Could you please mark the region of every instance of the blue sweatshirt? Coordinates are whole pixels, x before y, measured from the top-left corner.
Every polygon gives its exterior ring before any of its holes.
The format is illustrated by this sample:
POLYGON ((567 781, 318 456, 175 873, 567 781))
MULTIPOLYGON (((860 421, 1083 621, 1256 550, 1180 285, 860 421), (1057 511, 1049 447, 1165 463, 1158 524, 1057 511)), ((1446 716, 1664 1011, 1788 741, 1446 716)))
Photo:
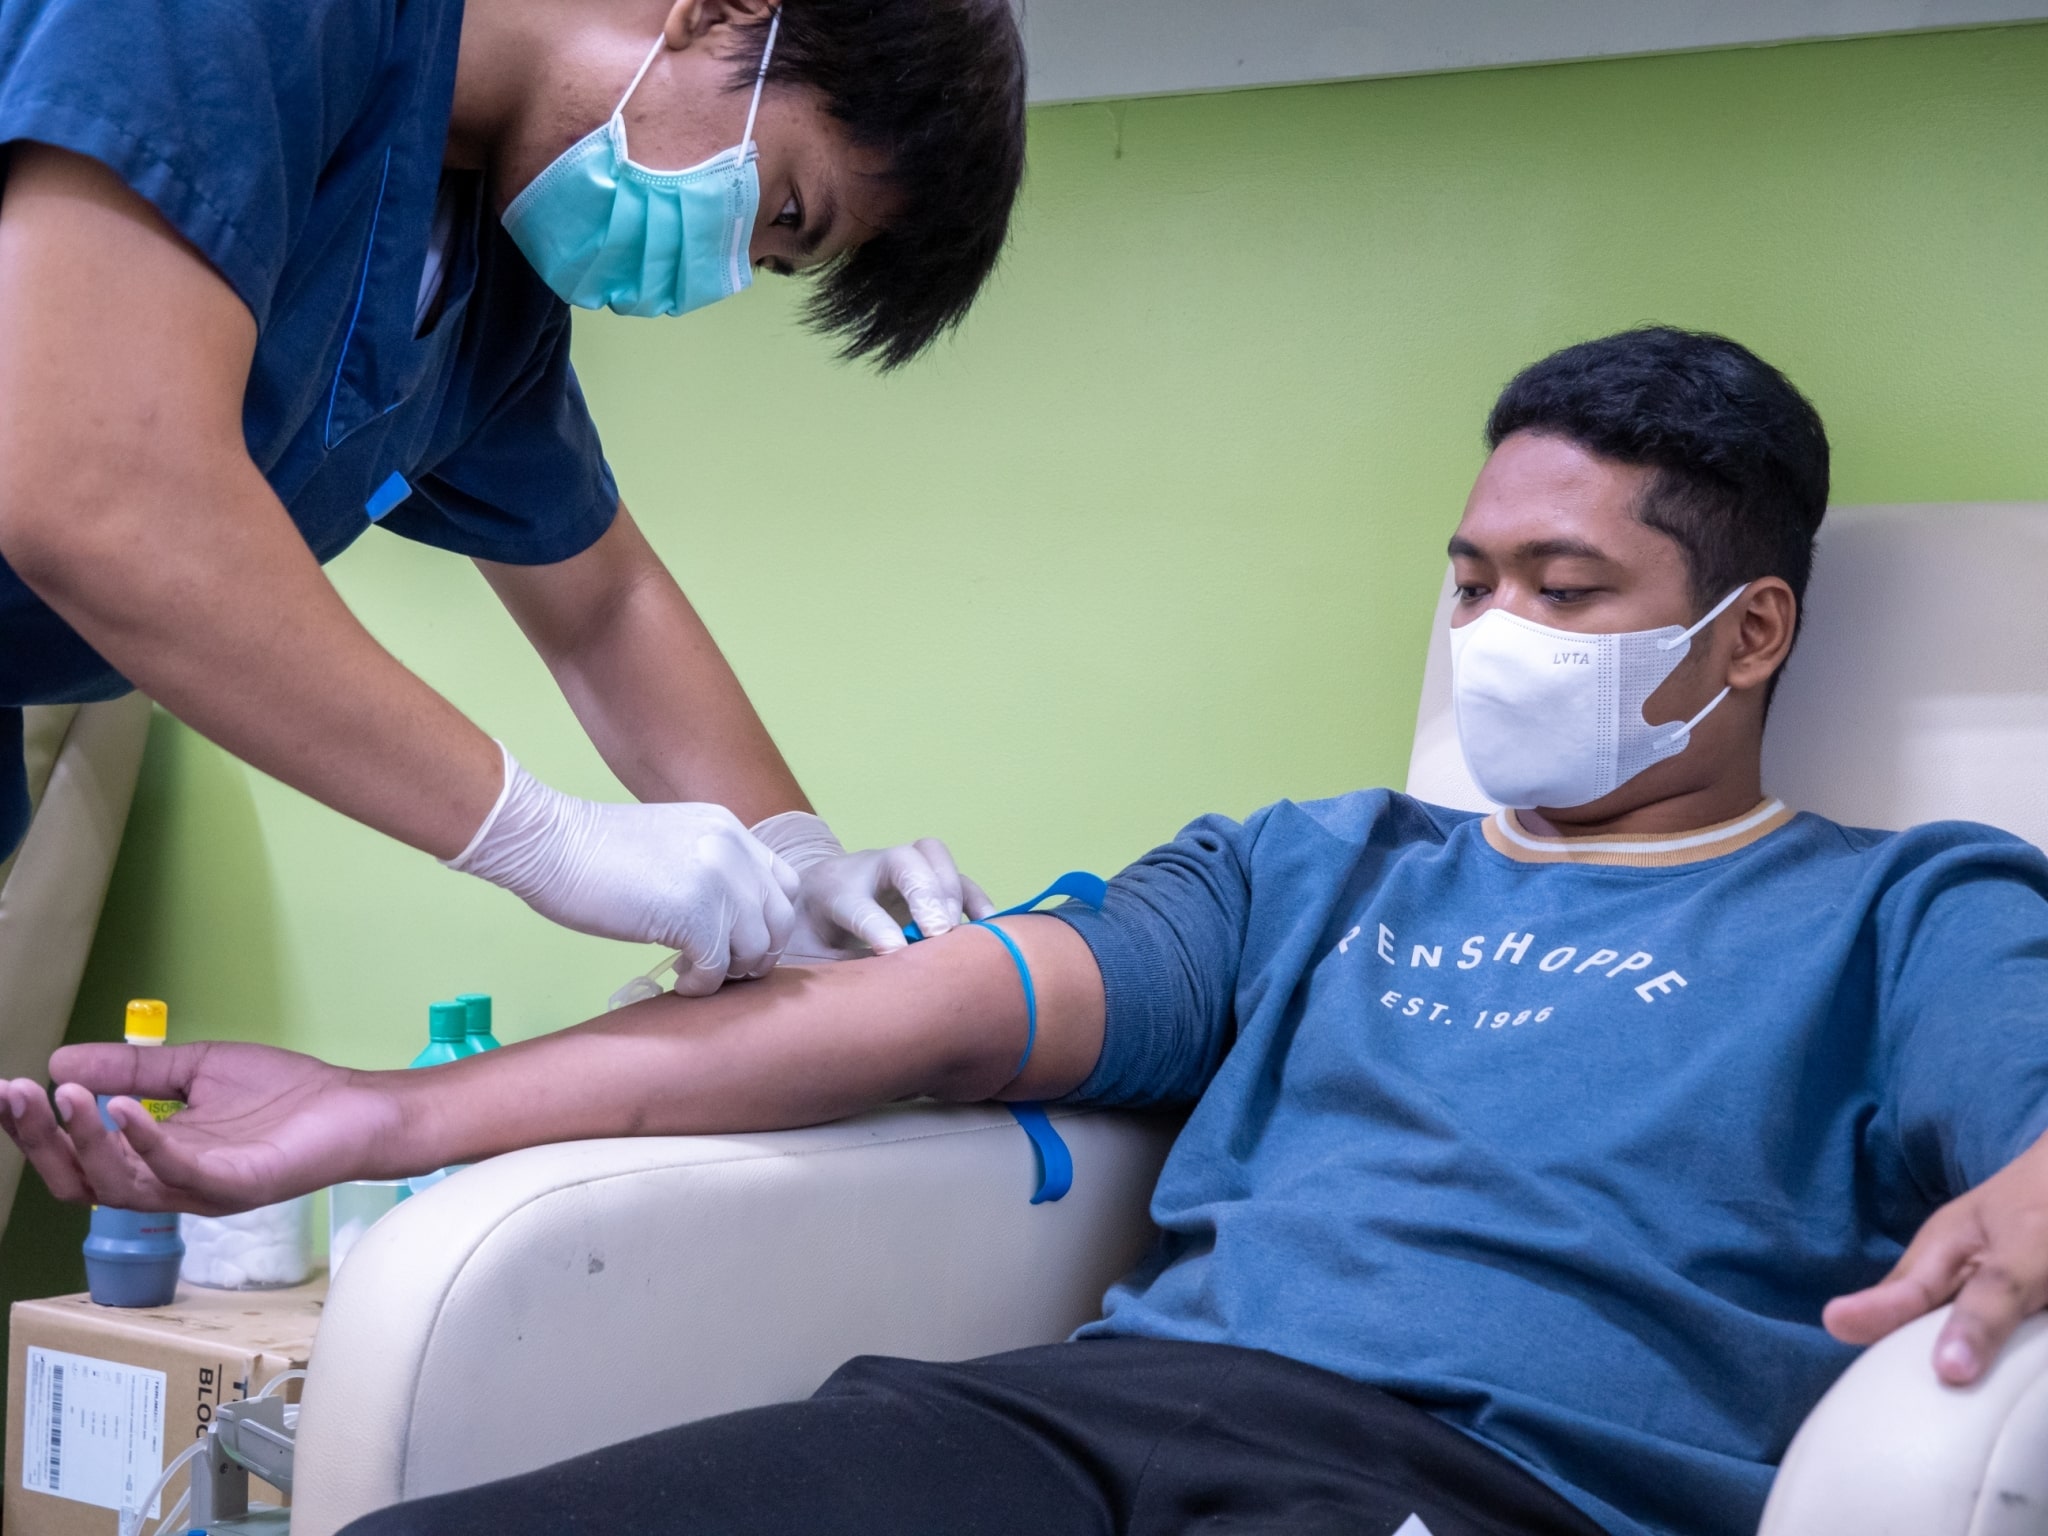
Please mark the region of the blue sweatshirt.
POLYGON ((1265 1348, 1401 1394, 1523 1464, 1619 1536, 1750 1536, 1791 1434, 1854 1354, 1821 1329, 1823 1303, 1880 1279, 1930 1211, 1998 1170, 2048 1126, 2048 859, 1986 826, 1946 822, 1897 834, 1851 829, 1773 803, 1699 834, 1570 845, 1529 835, 1509 813, 1484 818, 1377 791, 1198 822, 1116 878, 1101 912, 1061 909, 1101 963, 1109 1011, 1103 1053, 1077 1100, 1123 1105, 1194 1105, 1152 1201, 1162 1240, 1081 1335, 1162 1337, 1265 1348))

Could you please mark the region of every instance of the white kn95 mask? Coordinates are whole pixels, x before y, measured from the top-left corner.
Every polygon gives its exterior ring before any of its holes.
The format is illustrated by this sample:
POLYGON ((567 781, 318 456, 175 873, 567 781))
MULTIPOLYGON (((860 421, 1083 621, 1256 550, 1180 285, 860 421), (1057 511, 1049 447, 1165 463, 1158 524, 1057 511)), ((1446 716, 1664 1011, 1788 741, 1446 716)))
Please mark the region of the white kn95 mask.
POLYGON ((1642 707, 1689 653, 1691 640, 1748 589, 1746 583, 1730 592, 1690 629, 1673 625, 1637 632, 1581 633, 1546 627, 1495 607, 1450 632, 1454 711, 1464 760, 1477 787, 1497 804, 1517 809, 1577 807, 1600 799, 1654 764, 1683 752, 1695 727, 1727 697, 1726 687, 1693 718, 1681 724, 1648 725, 1642 707))

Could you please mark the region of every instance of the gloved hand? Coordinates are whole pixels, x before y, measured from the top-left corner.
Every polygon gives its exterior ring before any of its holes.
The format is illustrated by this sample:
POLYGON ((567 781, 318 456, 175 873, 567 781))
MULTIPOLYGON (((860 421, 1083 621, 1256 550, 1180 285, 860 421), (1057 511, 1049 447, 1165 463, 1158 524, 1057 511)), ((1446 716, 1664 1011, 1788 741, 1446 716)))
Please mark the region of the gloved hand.
POLYGON ((848 853, 823 819, 805 812, 787 812, 756 824, 751 832, 800 874, 796 932, 785 951, 787 960, 847 959, 866 952, 885 953, 906 947, 900 911, 929 937, 939 935, 966 920, 992 916, 996 908, 980 887, 960 873, 944 843, 922 838, 912 844, 848 853))
POLYGON ((529 775, 501 745, 506 783, 495 806, 464 851, 444 863, 510 890, 543 915, 573 930, 627 941, 657 943, 680 951, 675 991, 694 996, 713 993, 729 978, 762 976, 776 964, 794 931, 797 875, 722 806, 697 803, 608 804, 586 801, 554 791, 529 775))

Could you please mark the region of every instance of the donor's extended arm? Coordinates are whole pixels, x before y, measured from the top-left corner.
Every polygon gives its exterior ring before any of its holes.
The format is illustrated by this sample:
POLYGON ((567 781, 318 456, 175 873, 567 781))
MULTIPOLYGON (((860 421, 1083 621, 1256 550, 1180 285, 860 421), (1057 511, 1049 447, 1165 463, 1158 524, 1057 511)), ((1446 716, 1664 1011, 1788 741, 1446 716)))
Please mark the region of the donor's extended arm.
POLYGON ((1052 1098, 1086 1079, 1102 1048, 1104 1009, 1102 978, 1087 943, 1057 918, 1025 917, 1004 922, 1030 964, 1038 1000, 1036 1039, 1023 1074, 1027 1011, 1017 970, 997 937, 968 927, 895 956, 813 969, 790 968, 701 1000, 667 995, 498 1051, 419 1071, 358 1072, 267 1046, 211 1043, 143 1050, 121 1045, 67 1046, 52 1057, 55 1103, 29 1078, 4 1084, 0 1121, 60 1199, 139 1209, 225 1214, 351 1179, 401 1177, 537 1144, 596 1137, 768 1130, 815 1123, 918 1094, 957 1101, 1052 1098), (137 1099, 184 1099, 187 1109, 158 1125, 137 1099), (119 1133, 103 1129, 94 1095, 106 1095, 119 1133))

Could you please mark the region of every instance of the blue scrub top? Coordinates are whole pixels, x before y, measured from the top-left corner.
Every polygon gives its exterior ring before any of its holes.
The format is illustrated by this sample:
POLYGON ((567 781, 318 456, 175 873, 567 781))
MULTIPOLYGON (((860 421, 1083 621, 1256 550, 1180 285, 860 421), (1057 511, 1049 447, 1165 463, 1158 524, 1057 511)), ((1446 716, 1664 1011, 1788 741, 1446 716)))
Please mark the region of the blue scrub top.
MULTIPOLYGON (((533 273, 480 196, 474 196, 448 255, 438 313, 424 335, 414 336, 415 309, 442 172, 462 11, 460 0, 0 0, 0 146, 27 139, 83 153, 109 166, 212 263, 253 313, 259 332, 242 415, 248 450, 321 562, 338 555, 384 511, 383 524, 410 538, 468 556, 519 564, 554 563, 586 549, 610 526, 619 498, 569 361, 569 311, 533 273)), ((115 697, 130 686, 0 561, 0 707, 115 697)), ((0 782, 19 765, 0 752, 0 782)))

